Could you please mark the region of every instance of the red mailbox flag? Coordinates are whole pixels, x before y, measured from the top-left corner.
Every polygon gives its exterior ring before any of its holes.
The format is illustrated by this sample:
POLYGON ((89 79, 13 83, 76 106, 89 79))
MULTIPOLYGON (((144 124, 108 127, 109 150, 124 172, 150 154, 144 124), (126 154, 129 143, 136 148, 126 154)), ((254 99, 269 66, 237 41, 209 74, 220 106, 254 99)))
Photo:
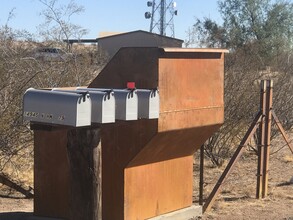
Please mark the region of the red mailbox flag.
POLYGON ((127 82, 127 88, 130 89, 135 89, 135 82, 127 82))

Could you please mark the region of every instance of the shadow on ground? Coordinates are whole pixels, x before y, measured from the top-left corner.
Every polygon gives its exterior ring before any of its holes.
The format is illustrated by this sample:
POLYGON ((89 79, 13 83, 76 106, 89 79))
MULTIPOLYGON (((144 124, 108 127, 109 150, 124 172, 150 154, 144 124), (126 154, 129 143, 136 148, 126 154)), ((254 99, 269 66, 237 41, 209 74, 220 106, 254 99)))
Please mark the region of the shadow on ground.
POLYGON ((40 217, 34 216, 32 212, 8 212, 6 213, 0 213, 0 220, 63 220, 61 219, 54 218, 40 217))
POLYGON ((9 195, 0 194, 0 198, 16 199, 27 199, 27 198, 23 196, 19 196, 9 195))
POLYGON ((28 220, 32 218, 33 217, 33 213, 23 212, 11 212, 7 213, 0 213, 0 220, 28 220))
POLYGON ((292 185, 293 185, 293 184, 290 180, 290 182, 284 182, 277 185, 277 187, 287 186, 292 185))

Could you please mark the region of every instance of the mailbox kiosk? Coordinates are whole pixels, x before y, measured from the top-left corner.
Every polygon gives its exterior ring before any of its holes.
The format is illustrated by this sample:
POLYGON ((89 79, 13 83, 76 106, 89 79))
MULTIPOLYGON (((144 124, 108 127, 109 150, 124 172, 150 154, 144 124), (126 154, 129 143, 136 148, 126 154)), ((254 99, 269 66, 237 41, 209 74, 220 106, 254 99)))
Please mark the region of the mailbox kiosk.
POLYGON ((88 86, 88 90, 100 88, 114 89, 116 105, 121 102, 125 103, 127 99, 135 97, 136 102, 132 102, 132 109, 143 106, 149 111, 133 116, 119 116, 116 111, 116 118, 123 119, 113 123, 103 124, 82 128, 64 128, 52 129, 37 127, 34 132, 35 146, 35 192, 34 209, 35 215, 61 218, 74 220, 76 219, 129 220, 162 219, 171 220, 175 219, 182 220, 190 219, 200 214, 200 207, 195 207, 192 201, 193 191, 193 154, 222 124, 224 120, 224 54, 228 50, 218 49, 147 48, 121 48, 94 80, 88 86), (145 92, 123 90, 128 82, 135 82, 136 88, 150 90, 158 87, 160 94, 159 106, 150 102, 149 106, 144 102, 140 102, 140 97, 144 100, 153 95, 145 92), (159 108, 159 118, 134 120, 138 117, 152 118, 152 106, 159 108))

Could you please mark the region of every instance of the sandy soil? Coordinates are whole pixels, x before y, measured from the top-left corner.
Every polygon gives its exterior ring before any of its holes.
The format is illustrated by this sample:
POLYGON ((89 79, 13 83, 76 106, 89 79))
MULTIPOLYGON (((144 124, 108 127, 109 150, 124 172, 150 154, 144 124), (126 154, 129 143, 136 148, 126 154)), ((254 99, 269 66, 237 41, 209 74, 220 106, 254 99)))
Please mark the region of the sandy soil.
MULTIPOLYGON (((221 193, 218 197, 211 210, 205 213, 202 219, 206 220, 209 219, 248 219, 276 219, 293 220, 293 155, 286 145, 283 149, 284 144, 282 140, 273 141, 272 143, 271 153, 269 165, 269 181, 268 196, 262 200, 255 199, 256 191, 257 158, 254 152, 250 151, 246 151, 224 184, 221 193)), ((204 193, 206 197, 208 196, 219 177, 226 166, 222 168, 209 168, 212 164, 208 162, 205 169, 205 185, 204 193)), ((197 171, 199 169, 195 163, 195 192, 198 192, 197 184, 198 182, 196 169, 197 171)), ((197 198, 195 193, 195 195, 195 201, 197 198)))

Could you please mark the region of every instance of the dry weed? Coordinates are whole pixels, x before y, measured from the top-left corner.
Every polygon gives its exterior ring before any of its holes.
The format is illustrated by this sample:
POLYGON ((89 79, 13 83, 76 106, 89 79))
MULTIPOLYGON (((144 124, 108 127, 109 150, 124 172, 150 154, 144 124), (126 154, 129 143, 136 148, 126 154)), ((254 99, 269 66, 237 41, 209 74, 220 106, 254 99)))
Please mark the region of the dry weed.
POLYGON ((283 162, 288 163, 292 163, 293 161, 293 156, 289 155, 285 155, 283 158, 283 162))

